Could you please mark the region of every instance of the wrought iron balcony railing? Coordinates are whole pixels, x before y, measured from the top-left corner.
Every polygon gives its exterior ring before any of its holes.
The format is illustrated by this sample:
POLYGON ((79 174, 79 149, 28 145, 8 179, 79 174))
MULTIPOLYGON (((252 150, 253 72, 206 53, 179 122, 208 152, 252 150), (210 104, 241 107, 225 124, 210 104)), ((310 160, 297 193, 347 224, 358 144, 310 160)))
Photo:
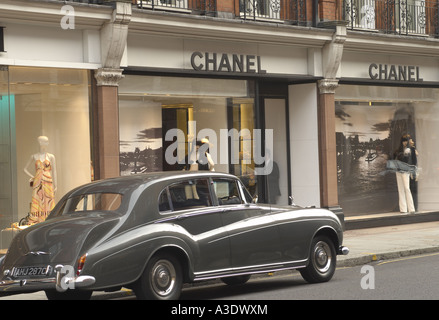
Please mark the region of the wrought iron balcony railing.
POLYGON ((415 35, 438 36, 438 12, 439 8, 437 3, 432 3, 422 0, 345 0, 344 5, 344 12, 345 18, 349 23, 350 29, 382 32, 405 35, 415 35))
POLYGON ((216 0, 139 0, 137 1, 133 1, 139 8, 144 9, 149 9, 168 10, 189 11, 187 12, 195 11, 201 13, 207 14, 216 12, 216 0))
POLYGON ((240 17, 245 20, 252 20, 283 21, 294 24, 307 25, 311 23, 309 17, 307 15, 307 0, 239 0, 239 9, 240 17))
MULTIPOLYGON (((311 25, 312 18, 307 9, 307 4, 310 0, 239 0, 239 12, 234 13, 244 20, 272 21, 277 22, 300 25, 311 25)), ((215 15, 217 12, 217 0, 132 0, 132 4, 140 9, 178 11, 183 12, 215 15)), ((58 0, 66 2, 76 2, 94 4, 104 4, 110 2, 107 0, 58 0)))
MULTIPOLYGON (((405 35, 421 35, 439 37, 439 6, 437 0, 343 0, 342 18, 348 22, 348 28, 355 30, 371 31, 405 35)), ((244 20, 263 21, 309 26, 317 26, 317 17, 314 17, 314 11, 318 9, 312 7, 313 0, 239 0, 239 11, 234 14, 244 20)), ((199 14, 217 15, 217 0, 131 0, 132 5, 142 9, 175 11, 199 14)), ((107 4, 109 0, 59 0, 66 2, 78 2, 94 4, 107 4)))

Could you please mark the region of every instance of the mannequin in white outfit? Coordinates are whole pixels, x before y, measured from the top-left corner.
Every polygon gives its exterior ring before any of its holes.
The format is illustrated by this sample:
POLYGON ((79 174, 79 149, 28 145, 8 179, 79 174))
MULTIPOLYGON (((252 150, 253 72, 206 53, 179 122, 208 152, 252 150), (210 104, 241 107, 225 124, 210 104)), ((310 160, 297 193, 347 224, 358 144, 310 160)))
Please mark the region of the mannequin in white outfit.
MULTIPOLYGON (((415 213, 415 209, 412 194, 410 188, 410 172, 406 171, 397 171, 396 174, 397 183, 399 198, 399 208, 401 213, 415 213)), ((395 153, 394 158, 398 160, 406 163, 411 164, 412 152, 416 152, 416 150, 409 147, 409 142, 412 138, 408 135, 403 135, 401 138, 400 146, 395 153)))

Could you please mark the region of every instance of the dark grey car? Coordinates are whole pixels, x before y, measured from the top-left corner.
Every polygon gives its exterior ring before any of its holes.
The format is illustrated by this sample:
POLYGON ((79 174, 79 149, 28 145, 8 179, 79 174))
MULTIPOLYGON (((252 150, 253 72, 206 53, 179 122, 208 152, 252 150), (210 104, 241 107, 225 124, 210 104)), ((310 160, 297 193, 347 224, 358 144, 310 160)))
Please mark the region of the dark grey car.
POLYGON ((70 298, 84 299, 90 297, 92 291, 117 289, 123 287, 132 288, 139 299, 177 299, 183 283, 215 278, 220 278, 227 284, 245 283, 251 274, 289 269, 299 269, 303 277, 309 282, 321 282, 330 280, 335 272, 337 254, 347 254, 347 248, 342 247, 343 233, 340 220, 329 210, 293 206, 283 207, 253 203, 249 194, 239 179, 232 175, 208 172, 162 172, 121 177, 94 182, 72 190, 61 199, 45 222, 26 228, 15 237, 5 257, 0 260, 0 294, 16 293, 45 290, 49 299, 70 298))

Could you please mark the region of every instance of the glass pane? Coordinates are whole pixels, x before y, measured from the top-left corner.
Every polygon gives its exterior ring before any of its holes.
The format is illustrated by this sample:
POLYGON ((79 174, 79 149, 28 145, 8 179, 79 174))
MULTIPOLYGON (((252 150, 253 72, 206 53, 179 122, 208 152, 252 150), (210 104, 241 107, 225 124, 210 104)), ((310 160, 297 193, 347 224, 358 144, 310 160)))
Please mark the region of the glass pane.
POLYGON ((169 186, 169 190, 171 198, 172 206, 174 211, 197 208, 211 206, 212 204, 208 186, 206 180, 190 180, 174 184, 169 186))
POLYGON ((434 152, 439 142, 439 89, 360 86, 340 86, 336 94, 336 128, 339 201, 346 215, 355 215, 372 213, 409 212, 414 209, 409 206, 413 199, 415 212, 435 211, 439 209, 439 201, 437 195, 439 191, 439 162, 434 152), (416 164, 416 174, 406 173, 403 182, 392 163, 398 153, 404 151, 402 137, 408 134, 412 140, 404 144, 412 147, 410 151, 414 159, 411 164, 416 164), (403 193, 404 183, 408 186, 403 193))
POLYGON ((168 211, 171 210, 168 197, 168 192, 167 187, 166 189, 162 191, 159 197, 159 211, 162 212, 168 211))
POLYGON ((16 170, 16 161, 14 152, 15 140, 15 120, 14 99, 10 96, 8 78, 8 68, 0 68, 0 157, 0 227, 1 231, 0 246, 0 255, 5 254, 8 247, 15 233, 11 226, 13 222, 17 220, 16 201, 13 195, 16 184, 15 174, 16 170))
POLYGON ((122 200, 122 194, 104 193, 97 193, 95 194, 87 194, 74 197, 67 199, 65 205, 62 206, 62 208, 57 215, 60 214, 70 214, 78 212, 91 211, 114 211, 118 209, 120 205, 122 200))
POLYGON ((228 108, 229 128, 234 131, 230 139, 230 173, 231 173, 239 177, 253 197, 257 192, 257 175, 255 171, 255 164, 254 153, 257 151, 253 148, 256 137, 254 136, 255 130, 255 116, 253 99, 230 99, 228 108))
POLYGON ((224 205, 239 204, 244 203, 241 197, 236 181, 232 180, 220 179, 214 179, 213 181, 214 185, 214 189, 218 200, 219 205, 224 205))
MULTIPOLYGON (((129 175, 133 173, 174 170, 208 170, 222 172, 229 172, 229 128, 245 128, 252 130, 254 121, 253 110, 254 100, 252 90, 248 89, 250 82, 242 80, 201 79, 193 78, 161 77, 126 75, 119 86, 120 154, 121 163, 120 165, 121 175, 129 175), (242 117, 235 120, 235 126, 230 125, 228 119, 229 115, 228 108, 231 100, 241 101, 246 105, 245 109, 248 115, 241 112, 242 117), (242 127, 238 121, 243 121, 242 127)), ((241 141, 237 139, 237 147, 242 149, 241 141)), ((239 166, 239 150, 235 155, 239 166)), ((248 156, 252 157, 250 144, 250 152, 248 156)))
POLYGON ((10 93, 14 96, 16 133, 17 185, 18 203, 17 210, 19 219, 27 217, 30 223, 36 223, 44 220, 59 199, 66 193, 77 186, 90 182, 92 178, 90 148, 89 93, 89 74, 88 70, 44 68, 10 67, 10 93))

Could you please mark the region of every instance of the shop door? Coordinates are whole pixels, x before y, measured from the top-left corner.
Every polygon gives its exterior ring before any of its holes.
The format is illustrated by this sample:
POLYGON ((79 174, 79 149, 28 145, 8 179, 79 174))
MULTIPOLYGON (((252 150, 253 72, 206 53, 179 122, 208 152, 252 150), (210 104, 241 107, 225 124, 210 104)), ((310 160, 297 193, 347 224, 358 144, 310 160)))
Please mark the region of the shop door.
POLYGON ((185 165, 179 163, 183 162, 187 164, 187 159, 177 159, 177 163, 167 163, 165 153, 169 146, 176 141, 166 141, 165 136, 168 131, 174 129, 180 130, 184 135, 184 141, 177 141, 178 145, 177 149, 185 150, 182 152, 177 152, 177 156, 184 157, 186 158, 189 152, 188 147, 188 122, 193 120, 193 106, 190 104, 177 104, 173 105, 162 105, 162 122, 163 160, 163 171, 178 170, 187 169, 185 165))
POLYGON ((268 139, 266 139, 266 153, 268 150, 268 161, 273 161, 273 165, 271 173, 266 176, 266 194, 267 202, 272 204, 287 205, 289 193, 288 182, 289 173, 288 172, 288 150, 289 150, 287 142, 287 124, 286 99, 264 99, 265 130, 272 130, 273 137, 272 142, 268 139))

